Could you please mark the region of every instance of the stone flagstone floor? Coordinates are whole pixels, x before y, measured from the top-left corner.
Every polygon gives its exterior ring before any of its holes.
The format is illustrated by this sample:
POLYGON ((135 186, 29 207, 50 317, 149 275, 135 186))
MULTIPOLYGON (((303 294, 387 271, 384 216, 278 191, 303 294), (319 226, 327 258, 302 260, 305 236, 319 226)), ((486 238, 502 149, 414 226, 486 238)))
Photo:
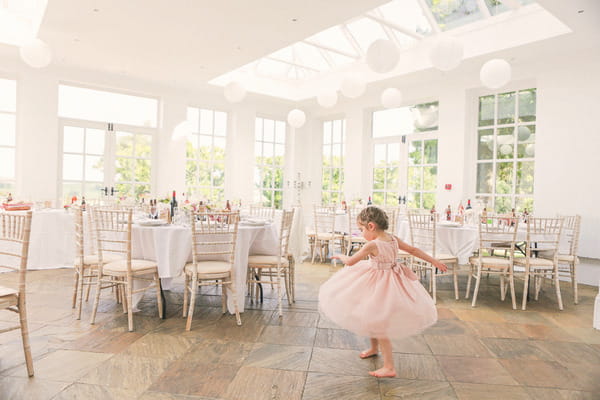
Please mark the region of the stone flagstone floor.
MULTIPOLYGON (((158 320, 154 295, 147 293, 134 318, 135 332, 127 333, 127 319, 108 291, 103 294, 96 325, 89 325, 91 302, 85 305, 82 321, 77 321, 71 308, 72 270, 41 270, 28 273, 28 311, 35 372, 35 378, 27 379, 19 331, 0 334, 0 399, 138 399, 142 400, 187 399, 269 400, 280 399, 328 400, 417 399, 600 399, 600 332, 591 328, 593 305, 597 288, 580 285, 580 305, 574 305, 568 283, 562 285, 565 311, 558 311, 552 286, 546 285, 538 301, 530 301, 527 311, 511 310, 510 301, 499 301, 499 281, 493 277, 483 279, 477 307, 472 309, 468 300, 454 300, 449 279, 441 284, 438 296, 439 322, 423 334, 393 343, 398 377, 393 379, 376 379, 366 374, 381 364, 380 358, 360 360, 357 352, 365 348, 368 340, 339 329, 318 312, 317 296, 319 285, 335 272, 330 265, 305 263, 297 266, 297 302, 289 307, 284 299, 284 317, 278 318, 273 293, 267 287, 265 303, 253 304, 247 300, 241 327, 236 326, 234 317, 220 313, 220 295, 206 290, 199 296, 191 332, 185 332, 181 311, 183 287, 180 281, 166 294, 169 306, 166 320, 158 320)), ((0 312, 0 329, 15 321, 14 313, 0 312)), ((15 274, 0 274, 0 285, 11 286, 16 282, 15 274)), ((461 297, 466 286, 466 276, 460 276, 461 297)), ((521 295, 522 281, 517 281, 517 302, 521 295)))

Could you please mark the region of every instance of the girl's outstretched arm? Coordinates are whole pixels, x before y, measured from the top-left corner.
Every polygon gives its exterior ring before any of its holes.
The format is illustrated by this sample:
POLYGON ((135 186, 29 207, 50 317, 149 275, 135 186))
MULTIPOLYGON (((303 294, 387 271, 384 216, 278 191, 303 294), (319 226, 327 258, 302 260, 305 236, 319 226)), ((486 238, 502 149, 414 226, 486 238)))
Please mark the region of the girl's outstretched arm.
POLYGON ((399 249, 407 252, 413 256, 421 259, 432 264, 433 266, 442 271, 445 272, 447 271, 447 266, 438 260, 430 256, 421 250, 406 243, 399 239, 398 237, 394 236, 394 237, 398 244, 399 249))
POLYGON ((349 256, 341 254, 336 254, 331 257, 334 259, 338 259, 346 265, 351 266, 355 264, 359 261, 365 259, 369 255, 377 255, 373 253, 377 248, 375 242, 367 242, 362 248, 353 255, 349 256))

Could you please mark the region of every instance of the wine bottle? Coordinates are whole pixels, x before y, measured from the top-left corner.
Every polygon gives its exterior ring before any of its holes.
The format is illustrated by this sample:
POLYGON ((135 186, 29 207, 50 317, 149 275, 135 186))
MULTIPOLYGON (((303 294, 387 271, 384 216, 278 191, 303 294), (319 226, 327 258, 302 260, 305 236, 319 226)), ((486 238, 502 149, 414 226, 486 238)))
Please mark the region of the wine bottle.
POLYGON ((176 191, 174 190, 172 194, 172 198, 170 203, 171 209, 171 218, 173 217, 178 206, 176 198, 176 191))
POLYGON ((466 209, 469 210, 467 209, 472 209, 471 202, 471 201, 469 198, 467 204, 466 209))
POLYGON ((84 195, 83 197, 82 195, 81 206, 82 211, 85 211, 86 207, 86 203, 84 195))
POLYGON ((372 205, 371 195, 370 197, 369 195, 368 199, 367 206, 372 205))
POLYGON ((447 221, 451 221, 451 213, 452 215, 451 207, 449 204, 446 210, 446 219, 447 221))

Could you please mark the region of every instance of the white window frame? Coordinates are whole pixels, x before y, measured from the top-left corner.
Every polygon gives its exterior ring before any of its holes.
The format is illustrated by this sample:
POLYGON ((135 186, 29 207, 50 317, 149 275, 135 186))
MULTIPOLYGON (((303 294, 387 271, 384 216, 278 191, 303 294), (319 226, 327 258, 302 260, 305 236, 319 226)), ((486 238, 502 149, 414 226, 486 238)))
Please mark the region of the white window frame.
POLYGON ((287 133, 287 124, 282 120, 271 117, 257 115, 255 119, 254 160, 254 202, 261 205, 279 208, 275 201, 275 194, 280 191, 281 202, 280 207, 282 208, 284 203, 285 161, 285 157, 287 133), (277 169, 281 170, 281 187, 275 187, 273 178, 270 187, 263 186, 262 172, 270 169, 274 178, 277 169), (272 164, 257 163, 257 157, 264 159, 264 151, 265 145, 273 145, 273 151, 272 164), (273 122, 273 141, 269 141, 265 140, 265 120, 269 120, 273 122), (279 166, 275 164, 275 145, 282 145, 284 149, 283 156, 283 163, 279 166), (283 142, 276 142, 276 123, 284 124, 284 138, 283 142), (271 192, 271 200, 268 204, 263 201, 262 195, 265 190, 271 192), (259 119, 261 122, 261 132, 256 131, 259 119), (255 154, 260 142, 261 154, 255 154))
POLYGON ((322 203, 340 203, 344 198, 344 170, 346 129, 346 120, 342 118, 323 121, 323 134, 322 155, 323 159, 322 166, 322 203), (341 149, 341 156, 338 164, 334 166, 333 159, 333 147, 339 145, 341 149), (334 129, 336 124, 339 124, 341 130, 340 141, 334 141, 334 129), (339 178, 339 185, 337 190, 332 189, 333 177, 336 170, 339 178), (325 180, 326 175, 329 177, 328 184, 325 180), (328 158, 329 160, 328 167, 325 163, 328 158), (325 200, 330 198, 330 202, 325 200))
POLYGON ((439 145, 438 130, 437 130, 424 133, 411 135, 408 139, 407 148, 407 172, 406 189, 407 197, 406 202, 409 208, 431 208, 430 206, 435 206, 437 202, 437 194, 438 184, 437 180, 439 167, 439 145), (436 163, 425 163, 425 142, 436 140, 436 163), (436 171, 435 188, 428 190, 425 189, 424 168, 435 167, 436 171), (418 189, 411 189, 409 186, 409 169, 412 167, 416 167, 420 168, 420 184, 418 189), (421 163, 415 164, 410 164, 410 154, 411 144, 415 142, 421 142, 421 163), (430 193, 434 195, 433 205, 428 204, 424 205, 424 193, 430 193), (417 204, 412 204, 412 198, 414 193, 419 193, 419 200, 417 204))
MULTIPOLYGON (((475 144, 474 148, 475 160, 475 169, 474 190, 478 201, 482 202, 481 206, 496 212, 496 202, 498 198, 503 198, 510 199, 510 208, 514 208, 518 213, 523 211, 517 201, 522 200, 531 199, 531 206, 526 207, 528 212, 532 212, 535 205, 534 200, 534 183, 532 186, 532 192, 528 194, 516 194, 517 180, 517 171, 518 163, 525 162, 531 162, 533 174, 535 170, 535 153, 533 156, 520 158, 517 156, 518 146, 518 127, 522 126, 533 127, 534 134, 537 134, 537 88, 534 84, 530 86, 516 88, 490 93, 484 93, 476 96, 475 129, 475 144), (536 117, 534 121, 519 122, 519 92, 535 89, 536 97, 536 109, 535 113, 536 117), (514 121, 512 123, 498 124, 498 96, 503 94, 514 93, 515 97, 514 121), (498 129, 513 128, 512 158, 498 158, 498 129), (499 163, 508 163, 512 163, 511 189, 510 193, 497 193, 497 167, 499 163), (490 96, 494 96, 494 118, 492 125, 479 126, 479 110, 480 98, 490 96), (477 186, 479 165, 492 163, 492 172, 493 182, 491 186, 492 189, 490 193, 479 192, 477 186), (493 132, 492 158, 479 160, 479 131, 492 130, 493 132), (486 201, 490 198, 490 202, 486 201)), ((532 181, 535 182, 535 174, 532 181)), ((511 211, 509 210, 502 210, 505 212, 511 211)), ((535 151, 535 141, 533 147, 535 151)))
MULTIPOLYGON (((223 203, 225 198, 226 171, 226 159, 225 159, 228 134, 228 113, 224 111, 202 107, 188 106, 188 117, 191 110, 196 110, 198 113, 198 126, 192 126, 192 137, 196 142, 199 149, 199 145, 201 137, 210 138, 211 144, 210 159, 202 159, 198 152, 194 158, 189 158, 186 150, 186 158, 185 173, 187 174, 187 164, 193 161, 196 165, 196 173, 194 177, 195 182, 199 182, 199 178, 203 172, 210 174, 210 185, 202 185, 198 184, 189 186, 186 175, 186 191, 188 195, 194 198, 198 197, 203 189, 208 191, 208 198, 202 198, 201 200, 217 203, 223 203), (225 114, 225 135, 216 135, 215 130, 215 119, 216 113, 221 113, 225 114), (212 122, 212 128, 210 133, 201 132, 202 120, 202 111, 211 113, 212 122), (220 138, 224 139, 223 149, 224 151, 223 160, 214 160, 215 139, 220 138), (216 174, 214 166, 222 162, 222 170, 223 176, 222 181, 222 185, 214 185, 216 174), (207 165, 207 170, 201 170, 202 165, 207 165)), ((186 145, 191 141, 188 138, 186 145)))

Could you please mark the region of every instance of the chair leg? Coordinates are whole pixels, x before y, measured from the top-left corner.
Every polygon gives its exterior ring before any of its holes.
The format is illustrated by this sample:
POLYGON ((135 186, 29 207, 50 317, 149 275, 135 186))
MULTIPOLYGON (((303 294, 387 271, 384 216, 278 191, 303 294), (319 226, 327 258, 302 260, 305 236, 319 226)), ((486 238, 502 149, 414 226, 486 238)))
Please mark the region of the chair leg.
POLYGON ((196 292, 198 284, 197 276, 193 275, 191 280, 190 281, 191 285, 190 290, 190 299, 185 330, 190 332, 191 328, 192 320, 194 311, 196 296, 196 292))
POLYGON ((455 300, 459 300, 458 280, 458 263, 457 263, 453 265, 453 279, 455 296, 455 300))
MULTIPOLYGON (((91 287, 93 284, 93 276, 89 276, 88 279, 88 281, 86 289, 86 294, 85 301, 88 302, 91 289, 91 287)), ((90 274, 94 274, 94 271, 92 267, 90 267, 90 274)))
POLYGON ((122 302, 123 313, 126 314, 128 309, 127 306, 128 299, 126 293, 126 286, 122 285, 118 285, 117 289, 120 293, 120 295, 122 302))
POLYGON ((288 263, 288 267, 284 269, 284 281, 287 299, 288 299, 288 305, 292 305, 291 288, 289 264, 288 263))
POLYGON ((504 301, 505 299, 505 286, 504 275, 502 274, 500 274, 500 287, 501 301, 504 301))
POLYGON ((509 282, 511 294, 512 306, 513 310, 516 310, 516 301, 514 283, 514 276, 511 270, 509 273, 509 282))
POLYGON ((28 375, 31 378, 34 374, 33 363, 32 358, 29 337, 27 318, 25 306, 25 301, 23 297, 19 297, 18 303, 19 302, 18 306, 20 325, 23 347, 26 363, 28 375))
POLYGON ((276 266, 277 280, 277 289, 278 303, 279 317, 282 317, 282 291, 281 272, 281 268, 277 267, 276 266))
POLYGON ((227 295, 225 285, 221 284, 221 296, 222 310, 222 314, 225 314, 227 311, 227 295))
POLYGON ((189 297, 189 292, 190 288, 189 283, 190 281, 189 276, 187 273, 185 274, 184 289, 183 305, 182 310, 182 316, 184 319, 187 315, 187 308, 189 297))
POLYGON ((472 307, 476 307, 476 302, 481 279, 482 272, 482 268, 481 265, 478 265, 477 270, 477 274, 475 277, 475 285, 473 293, 472 306, 472 307))
POLYGON ((85 270, 84 266, 81 266, 80 272, 78 278, 78 292, 79 292, 78 296, 79 298, 77 304, 77 320, 81 320, 82 304, 83 298, 84 280, 84 276, 85 270))
POLYGON ((129 332, 133 332, 134 328, 133 321, 133 276, 128 275, 126 279, 127 303, 128 320, 128 324, 129 332))
POLYGON ((163 305, 161 293, 161 285, 160 278, 157 272, 154 275, 154 279, 156 286, 156 291, 158 308, 159 318, 163 320, 163 305))
POLYGON ((529 274, 529 270, 526 270, 525 272, 524 285, 523 293, 522 306, 522 310, 526 310, 527 298, 529 282, 530 277, 529 274))
POLYGON ((575 262, 571 264, 570 263, 571 275, 571 279, 573 288, 574 296, 574 304, 578 304, 578 286, 576 270, 577 268, 577 263, 575 262))
POLYGON ((432 293, 434 304, 437 304, 437 299, 436 280, 436 276, 434 268, 432 268, 431 271, 431 277, 432 289, 432 293))
POLYGON ((559 310, 563 310, 562 296, 561 295, 560 288, 560 284, 558 271, 558 267, 559 266, 555 265, 553 275, 554 273, 554 279, 556 290, 557 300, 559 308, 559 310))
MULTIPOLYGON (((242 324, 237 301, 237 296, 233 282, 229 283, 229 287, 231 291, 231 295, 233 296, 232 300, 234 305, 234 310, 236 317, 236 322, 238 326, 241 326, 242 324)), ((232 281, 232 279, 229 280, 232 281)))
POLYGON ((76 303, 78 290, 79 278, 80 274, 79 269, 76 265, 74 271, 74 287, 72 301, 72 308, 76 308, 76 303))
POLYGON ((101 278, 100 273, 97 280, 96 289, 96 291, 94 301, 90 323, 91 325, 95 324, 95 319, 99 302, 100 295, 101 289, 101 278))
POLYGON ((473 273, 473 266, 474 265, 470 264, 470 269, 467 284, 465 296, 465 299, 468 299, 470 294, 470 290, 472 277, 473 273))

